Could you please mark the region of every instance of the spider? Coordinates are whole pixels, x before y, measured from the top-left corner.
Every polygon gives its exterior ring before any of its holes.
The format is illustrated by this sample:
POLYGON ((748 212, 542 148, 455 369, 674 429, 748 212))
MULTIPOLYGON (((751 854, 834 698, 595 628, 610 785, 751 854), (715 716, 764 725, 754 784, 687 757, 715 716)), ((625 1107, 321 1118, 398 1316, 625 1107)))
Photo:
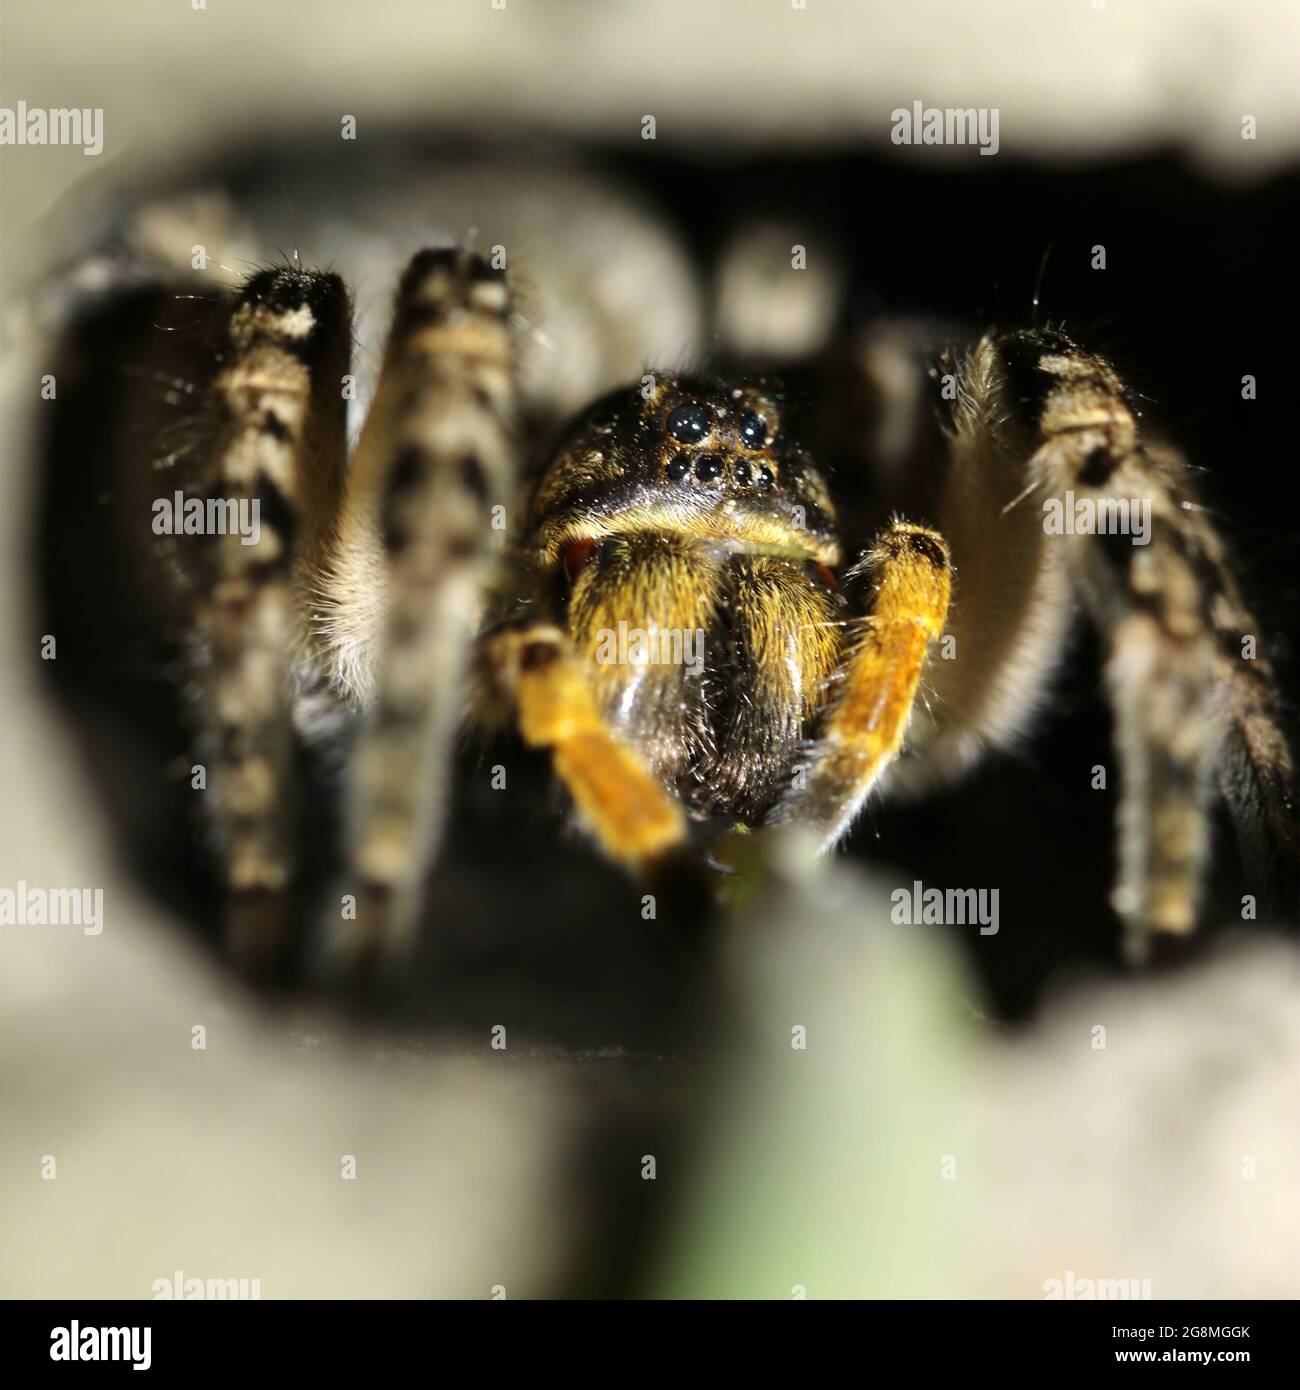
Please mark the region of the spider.
MULTIPOLYGON (((999 329, 940 356, 921 380, 944 417, 943 451, 915 514, 887 516, 846 550, 831 489, 781 378, 753 362, 772 330, 761 323, 717 371, 634 369, 655 313, 653 288, 603 304, 608 361, 588 343, 585 368, 540 370, 525 308, 539 289, 483 253, 455 245, 417 251, 400 276, 372 401, 348 459, 353 304, 341 275, 292 263, 257 270, 203 311, 221 333, 183 448, 199 498, 259 506, 260 533, 172 537, 163 549, 183 597, 198 741, 209 771, 208 822, 229 895, 229 950, 248 963, 265 959, 283 938, 296 865, 290 803, 296 743, 345 736, 344 853, 333 945, 358 969, 409 945, 447 809, 451 749, 466 719, 545 751, 590 839, 633 873, 651 878, 704 838, 725 862, 731 826, 778 835, 800 826, 821 852, 839 844, 874 793, 934 785, 1020 734, 1044 703, 1072 608, 1080 602, 1100 633, 1120 764, 1119 867, 1113 898, 1135 958, 1150 938, 1194 929, 1216 785, 1235 812, 1243 846, 1261 860, 1294 856, 1293 775, 1267 661, 1243 646, 1257 630, 1179 454, 1145 429, 1136 401, 1111 364, 1056 328, 999 329)), ((859 405, 898 379, 900 354, 879 342, 831 392, 859 405)), ((658 247, 659 283, 690 299, 658 247)), ((675 356, 688 361, 706 336, 690 329, 675 356)))

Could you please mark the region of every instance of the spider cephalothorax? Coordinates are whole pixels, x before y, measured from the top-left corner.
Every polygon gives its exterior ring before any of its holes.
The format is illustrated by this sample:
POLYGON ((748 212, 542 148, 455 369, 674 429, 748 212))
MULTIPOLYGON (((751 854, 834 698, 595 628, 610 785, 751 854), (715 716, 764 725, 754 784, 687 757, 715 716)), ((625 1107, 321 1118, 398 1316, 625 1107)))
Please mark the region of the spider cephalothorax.
POLYGON ((760 547, 833 566, 840 559, 833 505, 825 481, 805 451, 784 431, 780 405, 765 383, 728 385, 689 378, 651 378, 647 385, 615 393, 593 406, 555 455, 542 478, 532 502, 530 525, 542 562, 551 561, 560 548, 573 541, 624 531, 665 531, 743 547, 756 554, 760 547))

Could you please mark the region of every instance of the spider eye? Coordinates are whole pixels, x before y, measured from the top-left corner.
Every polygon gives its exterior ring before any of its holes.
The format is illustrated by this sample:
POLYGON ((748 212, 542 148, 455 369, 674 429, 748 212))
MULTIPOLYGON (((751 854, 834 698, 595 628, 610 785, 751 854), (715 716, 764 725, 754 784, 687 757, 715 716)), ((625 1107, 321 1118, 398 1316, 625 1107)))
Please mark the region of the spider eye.
POLYGON ((721 463, 716 457, 709 455, 704 455, 697 459, 695 466, 696 477, 702 481, 711 481, 717 478, 721 472, 721 463))
POLYGON ((742 439, 747 447, 756 449, 761 447, 767 442, 768 436, 767 425, 763 416, 754 412, 748 412, 740 419, 740 434, 742 439))
POLYGON ((678 453, 669 462, 666 470, 668 478, 673 481, 679 481, 691 470, 692 460, 690 454, 678 453))
POLYGON ((710 422, 709 412, 704 406, 697 404, 688 404, 675 408, 668 417, 667 428, 670 435, 679 442, 687 444, 697 443, 708 433, 710 422))

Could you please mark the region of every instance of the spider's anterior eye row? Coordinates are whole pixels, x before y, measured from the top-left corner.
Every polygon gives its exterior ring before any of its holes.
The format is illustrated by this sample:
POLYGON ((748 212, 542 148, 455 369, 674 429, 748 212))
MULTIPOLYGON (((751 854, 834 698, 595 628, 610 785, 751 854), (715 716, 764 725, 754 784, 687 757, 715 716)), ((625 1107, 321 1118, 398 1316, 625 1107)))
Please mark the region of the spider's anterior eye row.
POLYGON ((687 404, 675 408, 668 417, 667 428, 670 435, 679 442, 687 444, 697 443, 708 433, 710 422, 709 411, 701 404, 687 404))
MULTIPOLYGON (((688 453, 678 453, 671 458, 666 467, 667 478, 675 482, 680 481, 693 472, 695 477, 703 482, 715 481, 723 472, 723 462, 718 456, 710 454, 692 455, 688 453)), ((768 490, 775 482, 774 473, 765 465, 758 468, 756 473, 749 463, 741 458, 732 463, 732 480, 737 486, 747 487, 754 481, 761 490, 768 490)))

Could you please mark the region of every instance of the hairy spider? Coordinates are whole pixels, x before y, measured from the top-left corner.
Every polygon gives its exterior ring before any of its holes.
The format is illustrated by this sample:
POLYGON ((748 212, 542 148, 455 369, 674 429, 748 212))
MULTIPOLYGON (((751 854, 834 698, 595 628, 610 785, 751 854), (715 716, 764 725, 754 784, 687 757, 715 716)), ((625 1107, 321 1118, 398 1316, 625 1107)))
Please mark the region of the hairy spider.
MULTIPOLYGON (((1216 784, 1236 812, 1245 849, 1293 857, 1292 768, 1265 659, 1242 644, 1256 629, 1178 455, 1142 429, 1134 400, 1110 365, 1057 330, 992 331, 931 369, 932 397, 948 411, 943 451, 910 516, 887 514, 846 553, 832 496, 776 377, 752 363, 781 331, 748 307, 764 294, 748 241, 724 271, 722 338, 737 365, 714 374, 643 370, 646 352, 689 362, 706 336, 675 252, 600 194, 588 203, 636 247, 616 252, 655 272, 589 295, 584 319, 553 298, 545 314, 552 361, 511 299, 517 277, 532 313, 547 255, 534 255, 532 283, 468 249, 420 250, 402 272, 373 398, 348 459, 352 308, 342 277, 293 265, 261 270, 201 312, 223 335, 168 467, 185 460, 191 497, 259 508, 260 533, 169 537, 164 552, 182 593, 211 828, 230 895, 230 949, 246 959, 272 952, 283 932, 296 861, 289 805, 297 740, 346 739, 344 913, 334 930, 345 955, 368 960, 409 938, 446 809, 450 750, 463 721, 515 725, 527 744, 547 751, 583 825, 605 853, 641 874, 682 854, 695 825, 808 826, 824 850, 840 841, 874 790, 934 783, 1020 733, 1041 705, 1076 597, 1101 633, 1120 764, 1119 877, 1113 899, 1136 952, 1147 935, 1194 929, 1216 784)), ((840 432, 913 361, 880 340, 836 381, 840 432)), ((154 261, 140 278, 176 289, 153 214, 154 261)), ((815 310, 787 315, 823 363, 815 310)), ((530 232, 553 250, 570 233, 559 223, 530 232)), ((872 462, 865 432, 847 448, 872 462)))

